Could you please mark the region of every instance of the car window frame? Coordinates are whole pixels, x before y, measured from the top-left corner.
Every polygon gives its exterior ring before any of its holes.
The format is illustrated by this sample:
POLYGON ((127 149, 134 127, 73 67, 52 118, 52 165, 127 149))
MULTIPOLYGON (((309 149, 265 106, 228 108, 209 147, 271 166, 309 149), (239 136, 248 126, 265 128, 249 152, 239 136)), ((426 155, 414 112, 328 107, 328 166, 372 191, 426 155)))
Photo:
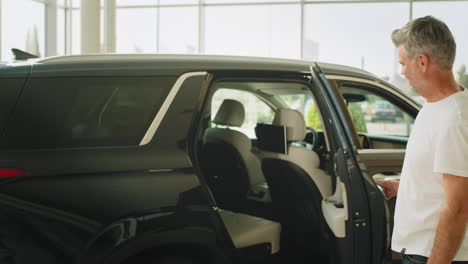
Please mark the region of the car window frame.
MULTIPOLYGON (((388 99, 384 94, 380 93, 380 91, 376 92, 376 90, 367 86, 363 86, 360 84, 344 82, 340 84, 340 92, 342 95, 341 90, 345 87, 353 87, 353 89, 368 92, 368 94, 379 98, 380 99, 374 103, 375 109, 392 109, 402 111, 406 115, 414 120, 416 116, 414 116, 406 110, 401 108, 401 104, 397 104, 393 101, 388 99)), ((368 132, 363 132, 357 131, 356 125, 353 122, 353 124, 356 129, 356 134, 366 134, 370 136, 381 137, 401 137, 408 138, 410 135, 401 135, 375 134, 368 132)), ((349 112, 349 104, 345 104, 349 112)), ((366 124, 366 128, 368 128, 367 126, 366 124)))
MULTIPOLYGON (((320 92, 316 82, 310 82, 313 78, 310 72, 286 72, 270 71, 266 72, 246 71, 209 71, 209 73, 213 74, 213 79, 209 86, 203 108, 203 116, 207 118, 207 111, 211 114, 211 101, 213 96, 220 87, 216 87, 219 82, 269 82, 292 83, 298 83, 304 85, 314 100, 323 100, 319 97, 324 96, 320 92), (216 89, 212 89, 214 85, 216 89)), ((327 153, 331 153, 335 151, 336 147, 333 138, 336 136, 332 128, 331 114, 327 111, 323 111, 322 107, 325 107, 326 103, 322 102, 315 102, 321 106, 317 108, 323 126, 323 130, 325 141, 325 149, 327 153)), ((248 91, 266 104, 275 112, 280 108, 289 108, 288 106, 280 101, 274 95, 269 99, 265 98, 261 93, 255 93, 248 91)), ((206 124, 204 128, 210 127, 211 123, 206 124)), ((236 89, 238 90, 245 91, 244 89, 236 89)), ((211 122, 211 117, 209 117, 210 121, 211 122)))
POLYGON ((354 146, 358 149, 363 149, 359 141, 358 133, 352 121, 351 116, 346 106, 344 97, 342 95, 340 88, 343 83, 352 83, 359 86, 362 89, 366 89, 374 94, 379 96, 398 107, 407 114, 415 119, 421 107, 419 104, 390 84, 384 83, 380 80, 376 79, 367 79, 342 75, 328 74, 324 77, 335 87, 336 95, 341 98, 340 102, 344 102, 340 106, 345 116, 346 124, 351 132, 353 133, 352 137, 354 146))

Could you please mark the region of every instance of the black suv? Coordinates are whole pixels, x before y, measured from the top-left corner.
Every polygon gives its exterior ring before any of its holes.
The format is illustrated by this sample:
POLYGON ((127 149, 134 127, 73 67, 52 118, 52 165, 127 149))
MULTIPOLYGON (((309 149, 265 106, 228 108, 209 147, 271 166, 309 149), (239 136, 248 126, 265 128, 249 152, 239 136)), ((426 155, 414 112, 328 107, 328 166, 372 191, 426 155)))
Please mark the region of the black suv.
POLYGON ((392 260, 389 251, 391 211, 371 176, 399 178, 407 137, 371 135, 356 132, 344 100, 350 86, 354 96, 378 95, 396 105, 412 117, 416 116, 420 106, 397 89, 367 72, 344 66, 291 60, 213 56, 138 55, 86 55, 48 58, 0 65, 0 263, 149 263, 311 263, 384 263, 392 260))

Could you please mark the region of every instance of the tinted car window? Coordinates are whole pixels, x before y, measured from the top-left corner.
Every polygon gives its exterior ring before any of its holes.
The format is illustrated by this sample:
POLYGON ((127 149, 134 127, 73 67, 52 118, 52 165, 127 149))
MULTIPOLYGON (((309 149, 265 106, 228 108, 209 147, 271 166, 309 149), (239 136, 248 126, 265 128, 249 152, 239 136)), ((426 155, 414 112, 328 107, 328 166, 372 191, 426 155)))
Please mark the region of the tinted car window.
POLYGON ((110 146, 125 146, 138 145, 176 79, 172 77, 151 77, 107 78, 65 78, 33 79, 25 89, 7 127, 0 147, 7 148, 20 149, 110 146))
POLYGON ((23 86, 24 80, 22 79, 0 79, 0 135, 3 130, 5 126, 6 121, 7 121, 16 102, 22 86, 23 86))

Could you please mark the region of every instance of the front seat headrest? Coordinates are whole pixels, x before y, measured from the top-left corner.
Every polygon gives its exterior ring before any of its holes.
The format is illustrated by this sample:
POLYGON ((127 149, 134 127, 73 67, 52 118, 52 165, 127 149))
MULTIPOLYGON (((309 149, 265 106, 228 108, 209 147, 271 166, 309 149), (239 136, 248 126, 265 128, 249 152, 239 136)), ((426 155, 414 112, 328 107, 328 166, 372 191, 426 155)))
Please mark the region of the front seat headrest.
POLYGON ((232 126, 240 127, 243 124, 245 116, 245 110, 242 104, 235 100, 229 99, 225 99, 222 103, 213 121, 215 123, 219 125, 232 126))
POLYGON ((287 141, 301 141, 305 139, 306 133, 306 125, 303 116, 299 111, 291 109, 286 109, 282 108, 277 110, 273 121, 273 125, 286 126, 287 141))

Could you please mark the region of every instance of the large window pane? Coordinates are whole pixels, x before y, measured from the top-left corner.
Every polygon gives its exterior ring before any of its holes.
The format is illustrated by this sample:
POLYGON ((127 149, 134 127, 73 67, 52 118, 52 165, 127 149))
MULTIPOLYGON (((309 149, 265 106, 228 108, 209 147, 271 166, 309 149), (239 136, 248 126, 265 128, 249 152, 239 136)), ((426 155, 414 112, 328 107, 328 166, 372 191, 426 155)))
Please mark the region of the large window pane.
POLYGON ((204 0, 205 3, 231 3, 235 4, 240 3, 259 3, 278 2, 300 2, 300 0, 204 0))
MULTIPOLYGON (((337 0, 305 0, 308 2, 336 2, 337 0)), ((354 2, 359 1, 361 0, 338 0, 338 1, 342 2, 340 1, 354 2)), ((369 0, 369 2, 374 1, 372 2, 379 1, 385 2, 388 0, 369 0)), ((398 1, 399 0, 394 0, 394 2, 398 1)), ((408 2, 410 1, 408 0, 407 0, 408 2)))
POLYGON ((1 16, 2 21, 1 26, 2 40, 2 60, 10 60, 14 58, 11 51, 12 48, 17 48, 39 56, 44 56, 45 50, 45 8, 44 4, 28 0, 17 0, 13 1, 2 1, 1 16))
POLYGON ((157 8, 118 8, 116 12, 116 51, 120 53, 155 53, 157 45, 157 8))
POLYGON ((206 21, 205 53, 212 54, 242 55, 257 56, 292 58, 300 58, 300 5, 277 5, 265 6, 212 6, 206 7, 206 21))
POLYGON ((199 0, 159 0, 159 4, 164 5, 168 5, 185 4, 198 4, 199 0))
POLYGON ((70 0, 71 4, 73 8, 80 8, 81 4, 81 0, 70 0))
POLYGON ((105 24, 105 15, 103 3, 101 1, 100 16, 100 42, 101 52, 105 51, 106 47, 105 46, 104 40, 105 42, 105 29, 106 31, 105 24))
POLYGON ((160 8, 160 34, 159 53, 184 53, 191 54, 197 52, 198 40, 198 8, 194 7, 178 7, 174 8, 160 8))
POLYGON ((72 10, 71 15, 71 22, 70 20, 72 30, 71 35, 71 39, 70 43, 71 47, 71 53, 74 54, 80 54, 81 52, 81 13, 80 9, 77 8, 72 10))
POLYGON ((311 4, 306 6, 305 15, 305 30, 304 55, 309 48, 315 50, 317 59, 321 61, 343 64, 367 70, 381 77, 389 79, 401 79, 399 72, 399 65, 397 57, 397 51, 391 40, 391 32, 395 29, 401 27, 409 20, 409 3, 356 3, 354 4, 311 4))
MULTIPOLYGON (((448 26, 454 36, 457 46, 457 52, 454 67, 454 71, 458 80, 458 72, 462 65, 468 66, 468 49, 466 48, 468 45, 468 33, 467 29, 466 16, 468 8, 468 2, 416 2, 414 5, 413 14, 414 18, 423 17, 421 16, 431 15, 445 22, 448 26)), ((468 75, 465 79, 464 85, 468 85, 468 75)))
POLYGON ((140 6, 151 5, 155 5, 157 4, 157 0, 116 0, 116 5, 119 6, 140 6))
POLYGON ((65 45, 66 41, 65 34, 66 34, 65 29, 65 23, 66 25, 65 18, 65 9, 63 8, 58 8, 57 11, 57 55, 64 55, 65 53, 65 45))

